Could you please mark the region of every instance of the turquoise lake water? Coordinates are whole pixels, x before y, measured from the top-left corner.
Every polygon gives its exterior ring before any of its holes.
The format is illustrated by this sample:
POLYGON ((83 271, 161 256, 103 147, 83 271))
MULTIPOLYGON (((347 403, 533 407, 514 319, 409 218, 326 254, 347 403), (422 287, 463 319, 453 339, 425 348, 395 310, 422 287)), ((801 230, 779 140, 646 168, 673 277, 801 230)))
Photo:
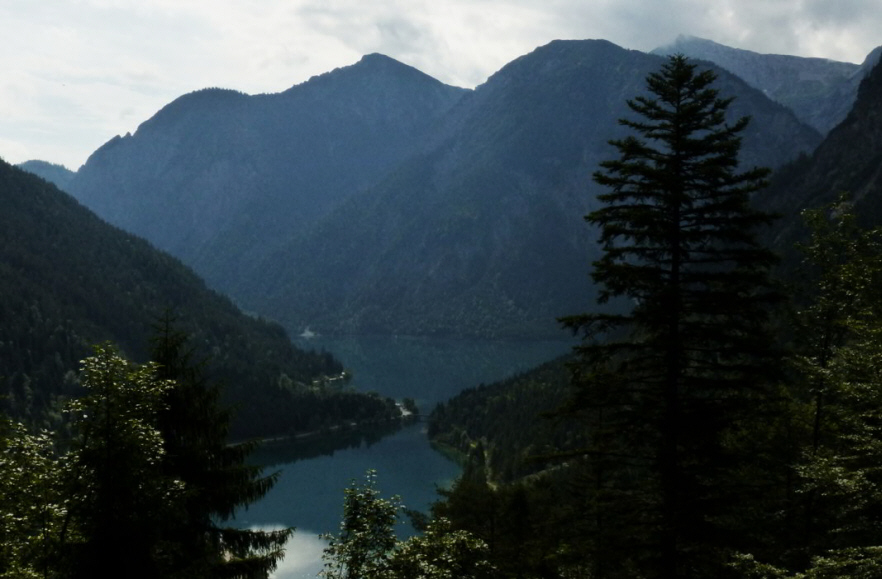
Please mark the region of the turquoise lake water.
MULTIPOLYGON (((425 511, 437 497, 435 489, 451 483, 459 474, 459 467, 432 449, 425 434, 425 423, 416 423, 392 432, 374 431, 336 435, 318 440, 275 443, 264 446, 253 458, 270 471, 280 471, 279 482, 262 500, 237 515, 237 524, 244 527, 267 528, 293 526, 298 529, 288 548, 288 555, 274 576, 278 579, 314 577, 321 568, 321 553, 324 543, 317 535, 337 532, 342 512, 343 491, 353 479, 362 480, 368 469, 377 470, 377 485, 384 496, 399 495, 406 507, 425 511)), ((448 399, 464 389, 512 376, 569 351, 573 341, 522 342, 388 337, 326 339, 318 338, 298 342, 303 347, 328 350, 336 355, 353 374, 352 386, 361 391, 373 391, 398 399, 413 397, 422 411, 428 413, 434 405, 448 399)), ((412 531, 404 524, 398 533, 404 537, 412 531)))

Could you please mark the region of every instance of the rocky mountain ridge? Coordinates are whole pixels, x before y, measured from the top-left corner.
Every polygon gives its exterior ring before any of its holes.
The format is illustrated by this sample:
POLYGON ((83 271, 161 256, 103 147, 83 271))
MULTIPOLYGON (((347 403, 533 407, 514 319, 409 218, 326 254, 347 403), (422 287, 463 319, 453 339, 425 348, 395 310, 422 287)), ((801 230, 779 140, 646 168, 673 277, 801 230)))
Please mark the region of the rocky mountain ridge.
POLYGON ((710 61, 735 74, 752 86, 761 90, 772 99, 792 109, 799 118, 825 135, 846 117, 855 101, 859 84, 878 61, 882 50, 882 46, 873 51, 861 65, 820 58, 809 58, 785 55, 765 54, 728 47, 706 39, 690 36, 681 36, 670 45, 654 49, 653 54, 667 55, 681 53, 691 58, 710 61))

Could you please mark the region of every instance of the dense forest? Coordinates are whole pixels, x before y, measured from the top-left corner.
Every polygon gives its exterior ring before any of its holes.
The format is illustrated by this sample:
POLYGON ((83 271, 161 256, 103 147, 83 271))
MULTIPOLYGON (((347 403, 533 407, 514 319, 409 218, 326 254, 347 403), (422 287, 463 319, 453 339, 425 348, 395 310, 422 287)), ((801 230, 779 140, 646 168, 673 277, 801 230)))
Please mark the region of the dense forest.
POLYGON ((329 379, 343 377, 344 367, 327 352, 305 351, 293 346, 282 327, 241 313, 228 299, 206 288, 205 284, 179 261, 152 248, 147 242, 108 225, 50 183, 0 161, 0 322, 0 407, 9 415, 33 425, 57 427, 63 420, 60 410, 66 400, 80 392, 77 369, 94 344, 111 341, 132 361, 146 362, 152 328, 169 310, 190 337, 197 356, 206 361, 206 370, 212 378, 224 382, 224 403, 237 407, 232 429, 233 437, 264 436, 305 432, 355 421, 382 421, 398 414, 393 402, 349 391, 344 385, 333 386, 329 379))
POLYGON ((584 432, 578 428, 560 428, 554 419, 538 420, 540 416, 552 414, 565 403, 570 376, 567 364, 572 357, 566 356, 544 364, 533 370, 493 384, 466 389, 450 401, 437 405, 432 411, 428 429, 429 438, 443 451, 452 452, 462 460, 472 457, 480 458, 491 482, 512 482, 541 470, 547 466, 539 459, 565 448, 576 448, 584 444, 584 432))

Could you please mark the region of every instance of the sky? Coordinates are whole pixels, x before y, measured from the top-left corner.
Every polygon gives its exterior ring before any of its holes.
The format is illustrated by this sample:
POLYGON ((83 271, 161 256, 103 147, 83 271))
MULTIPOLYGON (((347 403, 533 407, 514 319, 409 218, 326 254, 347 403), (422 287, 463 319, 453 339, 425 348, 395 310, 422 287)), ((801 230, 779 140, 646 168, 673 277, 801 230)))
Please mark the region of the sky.
POLYGON ((513 59, 555 39, 603 38, 626 48, 648 51, 674 41, 681 34, 707 38, 726 45, 758 52, 827 58, 860 64, 871 50, 882 43, 882 2, 876 0, 117 0, 0 0, 0 158, 12 163, 38 158, 77 169, 95 149, 116 135, 129 132, 180 95, 205 87, 231 88, 250 94, 280 92, 315 75, 357 62, 363 54, 381 52, 447 83, 472 89, 513 59))

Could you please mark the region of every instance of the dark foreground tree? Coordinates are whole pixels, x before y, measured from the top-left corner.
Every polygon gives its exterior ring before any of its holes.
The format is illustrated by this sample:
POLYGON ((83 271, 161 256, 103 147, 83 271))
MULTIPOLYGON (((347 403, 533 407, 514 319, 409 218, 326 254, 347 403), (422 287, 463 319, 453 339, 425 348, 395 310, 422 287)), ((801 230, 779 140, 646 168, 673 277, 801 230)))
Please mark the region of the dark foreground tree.
POLYGON ((218 388, 205 380, 185 349, 186 337, 174 331, 166 318, 153 346, 157 362, 137 365, 123 359, 111 345, 97 346, 94 355, 82 361, 81 381, 86 393, 69 404, 73 440, 63 442, 70 450, 58 457, 58 439, 47 433, 34 435, 0 415, 0 577, 88 578, 115 575, 137 578, 211 578, 266 579, 277 564, 292 529, 257 531, 223 525, 238 509, 263 496, 276 480, 244 462, 253 445, 228 445, 229 412, 220 407, 218 388))
POLYGON ((812 299, 799 311, 801 350, 795 361, 800 376, 793 398, 802 405, 801 416, 805 431, 799 439, 803 447, 794 462, 795 506, 789 530, 776 543, 776 550, 768 555, 756 553, 741 558, 740 565, 745 577, 784 579, 882 577, 882 447, 882 228, 862 230, 846 197, 834 205, 803 212, 812 236, 802 248, 811 276, 806 288, 812 299))
POLYGON ((137 366, 120 357, 110 345, 96 347, 94 355, 83 361, 81 378, 86 394, 68 405, 76 437, 71 450, 62 461, 66 508, 65 519, 59 531, 63 557, 57 563, 60 576, 85 577, 102 576, 109 572, 120 572, 129 577, 160 577, 161 565, 156 555, 162 551, 162 529, 168 520, 174 519, 183 488, 180 482, 162 472, 163 442, 156 423, 163 396, 174 384, 157 378, 154 364, 137 366))
POLYGON ((161 463, 164 475, 181 482, 184 490, 175 516, 164 529, 165 539, 173 548, 167 552, 164 563, 166 576, 184 577, 239 578, 245 579, 265 577, 272 571, 283 554, 283 548, 293 529, 270 531, 240 529, 224 523, 234 516, 236 509, 244 507, 265 495, 275 482, 276 475, 264 476, 260 467, 247 464, 246 460, 256 443, 231 445, 227 442, 232 413, 221 405, 219 387, 207 380, 187 344, 187 335, 174 329, 172 317, 167 313, 156 326, 151 350, 159 378, 173 382, 175 386, 165 393, 157 424, 165 449, 161 463))
POLYGON ((764 185, 767 169, 738 170, 739 135, 749 123, 746 117, 728 125, 725 112, 732 99, 721 99, 711 85, 716 78, 712 71, 700 71, 679 54, 646 79, 650 95, 627 102, 640 119, 620 121, 637 135, 611 142, 620 157, 603 163, 593 179, 611 190, 598 197, 605 205, 585 218, 600 229, 604 256, 594 264, 593 278, 600 288, 600 303, 624 297, 631 309, 624 314, 592 313, 562 318, 562 323, 585 336, 575 374, 577 389, 571 406, 591 416, 593 446, 587 450, 594 466, 587 513, 593 522, 592 557, 595 576, 696 577, 717 576, 725 549, 734 539, 730 533, 738 458, 727 441, 764 396, 776 357, 769 326, 770 306, 780 299, 767 276, 775 256, 756 242, 755 233, 773 218, 750 208, 749 196, 764 185))
POLYGON ((60 548, 53 564, 58 577, 93 577, 116 571, 130 577, 265 579, 277 564, 292 530, 262 531, 235 528, 224 524, 238 509, 262 497, 272 485, 275 477, 264 477, 260 468, 244 462, 253 445, 228 445, 229 412, 220 406, 218 388, 205 380, 185 349, 186 337, 172 329, 170 319, 163 320, 152 349, 156 361, 140 366, 126 361, 110 346, 97 347, 95 355, 83 361, 82 382, 88 394, 69 404, 76 436, 71 451, 61 460, 65 514, 58 531, 60 548))

